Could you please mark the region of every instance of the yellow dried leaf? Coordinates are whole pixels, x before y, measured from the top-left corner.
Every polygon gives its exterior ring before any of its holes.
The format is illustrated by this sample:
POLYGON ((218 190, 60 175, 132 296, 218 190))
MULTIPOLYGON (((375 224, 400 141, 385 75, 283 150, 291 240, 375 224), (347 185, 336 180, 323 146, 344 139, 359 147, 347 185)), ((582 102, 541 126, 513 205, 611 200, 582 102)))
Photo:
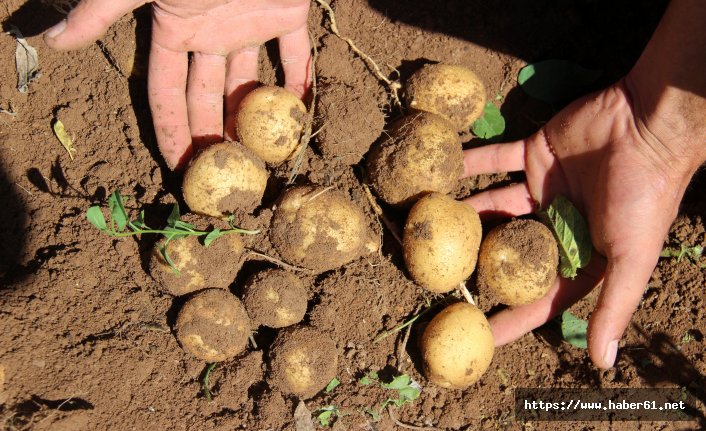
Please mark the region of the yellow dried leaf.
POLYGON ((60 120, 56 119, 53 124, 53 130, 58 139, 66 150, 70 156, 71 160, 74 160, 74 154, 76 151, 71 138, 66 131, 64 125, 60 120))

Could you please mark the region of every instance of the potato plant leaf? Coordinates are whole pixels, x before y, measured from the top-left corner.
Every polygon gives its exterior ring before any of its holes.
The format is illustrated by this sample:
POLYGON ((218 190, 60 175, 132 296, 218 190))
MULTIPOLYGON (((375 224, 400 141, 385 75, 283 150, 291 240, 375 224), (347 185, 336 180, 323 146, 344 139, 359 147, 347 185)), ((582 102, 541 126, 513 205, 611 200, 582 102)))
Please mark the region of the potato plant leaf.
POLYGON ((118 231, 124 230, 127 224, 129 219, 126 211, 124 205, 122 197, 119 192, 113 192, 108 199, 109 209, 112 219, 115 223, 117 225, 118 231))
POLYGON ((543 220, 551 229, 558 243, 560 259, 560 272, 563 278, 576 278, 578 269, 586 266, 590 260, 592 247, 587 223, 580 213, 569 200, 558 194, 547 209, 539 214, 543 220))
POLYGON ((100 207, 94 206, 89 208, 86 212, 86 216, 89 222, 101 231, 107 231, 107 224, 104 216, 102 212, 100 207))
POLYGON ((328 427, 332 418, 336 414, 338 409, 334 406, 330 405, 322 408, 316 411, 318 421, 321 426, 328 427))
POLYGON ((485 105, 483 116, 475 121, 472 126, 472 130, 475 135, 483 139, 489 139, 501 135, 505 129, 505 120, 500 111, 494 104, 489 103, 485 105))
POLYGON ((552 59, 530 64, 520 70, 517 80, 525 93, 534 98, 549 103, 556 103, 572 99, 578 95, 602 75, 602 71, 587 69, 571 61, 552 59))
POLYGON ((561 319, 561 326, 562 338, 573 346, 583 349, 587 349, 587 327, 588 323, 585 320, 578 318, 568 311, 563 311, 561 319))
POLYGON ((421 392, 419 385, 416 382, 412 381, 409 375, 404 374, 394 378, 392 382, 388 383, 382 383, 381 387, 385 389, 398 390, 398 399, 388 398, 383 404, 382 408, 387 404, 391 403, 398 407, 408 402, 416 400, 419 396, 421 392))
POLYGON ((52 126, 54 132, 57 138, 68 153, 71 160, 74 160, 74 156, 76 149, 73 145, 72 139, 66 131, 65 127, 61 121, 57 119, 55 119, 52 126))
POLYGON ((208 247, 212 242, 212 241, 216 239, 222 235, 221 230, 217 228, 215 228, 215 229, 207 234, 204 238, 203 243, 205 247, 208 247))
POLYGON ((167 220, 167 224, 170 226, 175 226, 176 222, 180 221, 180 211, 178 203, 175 203, 172 208, 172 210, 167 220))
POLYGON ((334 389, 340 385, 340 380, 335 377, 329 382, 330 383, 326 386, 325 391, 327 393, 331 393, 334 389))

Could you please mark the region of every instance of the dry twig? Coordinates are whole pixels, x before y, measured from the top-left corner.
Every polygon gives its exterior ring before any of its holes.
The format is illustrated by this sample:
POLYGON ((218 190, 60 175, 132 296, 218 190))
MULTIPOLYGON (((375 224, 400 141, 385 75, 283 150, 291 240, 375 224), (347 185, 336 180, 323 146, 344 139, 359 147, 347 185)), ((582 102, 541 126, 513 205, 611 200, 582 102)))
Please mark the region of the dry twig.
POLYGON ((407 424, 399 421, 393 412, 392 406, 388 405, 387 408, 390 417, 393 422, 398 426, 402 428, 409 429, 417 431, 438 431, 438 428, 434 427, 423 427, 407 424))
POLYGON ((307 272, 311 273, 312 271, 308 269, 295 266, 286 263, 281 260, 267 255, 247 248, 248 253, 266 260, 270 262, 278 265, 284 268, 292 271, 303 272, 307 272))

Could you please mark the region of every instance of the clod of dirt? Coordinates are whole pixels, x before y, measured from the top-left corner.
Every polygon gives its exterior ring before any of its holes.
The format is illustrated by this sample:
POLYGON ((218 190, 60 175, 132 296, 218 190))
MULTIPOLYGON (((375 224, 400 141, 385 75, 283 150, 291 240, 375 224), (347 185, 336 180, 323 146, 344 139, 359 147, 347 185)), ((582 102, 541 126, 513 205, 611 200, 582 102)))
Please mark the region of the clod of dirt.
POLYGON ((286 191, 281 197, 273 216, 269 236, 271 242, 282 258, 290 264, 302 266, 319 273, 339 267, 364 255, 377 251, 379 243, 373 239, 362 211, 340 192, 313 186, 301 186, 286 191))
POLYGON ((442 116, 454 125, 457 131, 461 132, 468 129, 474 121, 482 116, 486 102, 486 91, 483 84, 475 73, 466 67, 443 64, 430 64, 423 67, 412 75, 406 82, 405 97, 408 108, 415 111, 422 111, 435 113, 442 116))
MULTIPOLYGON (((233 282, 244 260, 244 249, 243 242, 239 234, 229 234, 214 240, 207 248, 202 244, 200 238, 193 236, 170 240, 165 251, 180 273, 175 272, 166 260, 161 250, 166 239, 163 239, 156 244, 152 252, 150 262, 150 273, 164 291, 174 296, 181 296, 199 290, 207 288, 220 288, 227 289, 233 282)), ((193 224, 200 229, 206 227, 206 223, 199 216, 189 215, 181 219, 187 222, 193 224)))
POLYGON ((336 375, 338 359, 338 351, 335 343, 329 336, 310 327, 299 326, 282 330, 277 336, 270 350, 270 371, 268 381, 284 393, 295 394, 303 398, 310 398, 323 389, 336 375))
POLYGON ((368 92, 358 91, 347 85, 332 81, 320 87, 317 105, 317 116, 314 130, 320 130, 316 136, 317 146, 325 158, 349 165, 358 163, 371 146, 379 137, 384 129, 385 121, 384 115, 378 106, 376 98, 368 92))
POLYGON ((267 182, 268 176, 264 163, 249 150, 240 144, 232 142, 225 142, 210 146, 197 155, 191 162, 185 173, 182 188, 184 200, 194 213, 216 217, 224 217, 230 214, 241 212, 249 215, 261 202, 267 182))
POLYGON ((285 270, 279 269, 269 269, 253 275, 246 283, 243 301, 246 309, 254 325, 262 325, 272 328, 280 328, 296 324, 302 320, 307 310, 307 293, 303 283, 297 276, 285 270))
POLYGON ((373 146, 367 162, 367 172, 368 180, 376 194, 388 204, 399 206, 410 205, 423 195, 432 192, 449 193, 454 188, 463 172, 463 153, 459 138, 453 126, 445 119, 435 114, 425 112, 410 115, 394 123, 386 139, 373 146))
POLYGON ((543 224, 534 220, 518 219, 496 227, 488 233, 481 244, 478 261, 478 285, 481 293, 491 301, 496 301, 508 305, 518 305, 527 304, 544 296, 552 287, 556 278, 559 257, 557 244, 551 231, 543 224))
POLYGON ((233 357, 245 349, 252 326, 245 309, 240 301, 228 291, 221 289, 208 289, 196 294, 185 303, 178 315, 175 328, 177 338, 184 349, 198 358, 210 362, 219 362, 233 357))

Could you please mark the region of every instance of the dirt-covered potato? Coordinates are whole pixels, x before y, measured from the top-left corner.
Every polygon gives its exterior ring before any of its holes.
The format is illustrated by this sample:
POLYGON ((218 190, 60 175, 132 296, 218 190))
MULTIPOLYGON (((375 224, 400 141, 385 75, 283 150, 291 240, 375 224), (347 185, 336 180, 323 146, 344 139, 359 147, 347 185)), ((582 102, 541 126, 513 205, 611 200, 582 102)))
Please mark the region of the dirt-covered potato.
POLYGON ((463 171, 463 153, 459 137, 451 124, 440 116, 430 113, 417 113, 397 121, 392 127, 385 139, 373 146, 367 161, 367 173, 368 181, 377 195, 388 204, 399 206, 410 205, 424 194, 431 192, 449 193, 456 185, 463 171))
POLYGON ((261 159, 276 166, 290 157, 299 144, 300 137, 306 120, 306 107, 298 97, 283 88, 274 86, 264 86, 256 89, 247 94, 240 103, 236 117, 236 128, 238 137, 241 143, 261 159))
POLYGON ((219 362, 233 357, 245 349, 250 333, 252 325, 243 305, 236 297, 226 290, 222 289, 208 289, 197 293, 186 302, 178 314, 175 329, 177 338, 184 349, 196 357, 208 362, 219 362))
POLYGON ((181 296, 199 290, 207 288, 228 288, 234 280, 242 264, 244 247, 242 240, 238 234, 229 234, 215 240, 207 247, 203 246, 198 237, 194 236, 170 240, 165 250, 179 272, 175 272, 163 256, 161 249, 165 240, 158 241, 152 252, 150 262, 150 273, 164 291, 174 296, 181 296))
POLYGON ((537 221, 517 219, 492 229, 485 237, 480 247, 479 260, 478 283, 481 293, 498 302, 509 305, 520 305, 532 302, 542 297, 551 289, 557 276, 558 256, 558 247, 555 239, 549 228, 537 221))
POLYGON ((377 100, 374 94, 364 89, 354 87, 341 83, 331 81, 319 86, 314 130, 319 130, 315 137, 318 148, 326 159, 342 164, 351 165, 358 163, 371 146, 381 135, 385 126, 385 116, 378 106, 377 100))
POLYGON ((200 153, 192 160, 185 173, 182 188, 184 199, 189 207, 194 213, 216 217, 224 217, 230 214, 239 212, 250 213, 260 204, 267 183, 268 175, 263 162, 250 151, 238 143, 226 142, 210 146, 200 153))
POLYGON ((433 292, 442 293, 452 290, 469 277, 475 269, 482 232, 479 215, 471 206, 439 193, 432 193, 420 199, 411 209, 404 228, 403 245, 405 263, 412 278, 420 285, 433 292))
POLYGON ((335 342, 327 335, 313 328, 300 326, 286 329, 279 332, 270 350, 270 367, 269 382, 285 393, 298 395, 303 398, 310 398, 326 387, 329 382, 336 376, 338 357, 338 352, 335 342))
POLYGON ((317 186, 300 186, 286 191, 280 199, 275 209, 269 233, 271 243, 283 259, 291 264, 305 267, 319 273, 339 267, 369 253, 377 251, 378 243, 373 237, 362 212, 347 196, 340 192, 317 186))
POLYGON ((473 305, 464 302, 454 304, 447 307, 431 320, 424 330, 420 343, 425 375, 433 383, 445 388, 463 389, 478 381, 490 364, 494 353, 494 339, 488 322, 484 314, 473 305))
POLYGON ((262 325, 272 328, 279 328, 296 324, 302 320, 307 310, 307 293, 303 283, 298 277, 287 271, 280 269, 269 269, 253 275, 246 283, 243 301, 248 314, 255 325, 262 325))
POLYGON ((466 67, 443 64, 430 64, 423 67, 412 75, 406 82, 405 101, 410 110, 432 112, 441 115, 452 123, 456 131, 468 130, 474 121, 482 116, 486 102, 486 92, 483 84, 475 73, 466 67))

